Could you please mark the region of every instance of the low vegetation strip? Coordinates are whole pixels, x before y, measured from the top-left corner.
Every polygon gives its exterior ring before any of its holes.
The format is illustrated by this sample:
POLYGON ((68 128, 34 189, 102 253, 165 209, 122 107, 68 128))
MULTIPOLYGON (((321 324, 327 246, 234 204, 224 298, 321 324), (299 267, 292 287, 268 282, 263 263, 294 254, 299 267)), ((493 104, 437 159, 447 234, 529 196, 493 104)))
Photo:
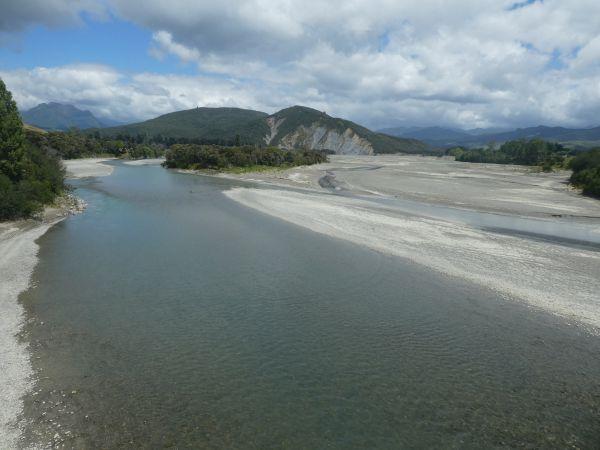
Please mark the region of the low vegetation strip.
POLYGON ((272 147, 262 148, 250 146, 227 147, 212 145, 178 144, 170 147, 166 154, 165 168, 192 169, 230 170, 238 168, 267 167, 288 167, 304 165, 309 165, 327 162, 327 157, 323 152, 309 151, 291 151, 272 147))
POLYGON ((531 140, 520 140, 510 141, 503 144, 498 148, 491 147, 485 148, 467 149, 460 147, 449 150, 448 153, 456 157, 457 161, 484 163, 509 164, 514 164, 536 166, 542 166, 543 169, 550 171, 554 167, 564 165, 571 151, 557 143, 548 142, 538 139, 531 140))

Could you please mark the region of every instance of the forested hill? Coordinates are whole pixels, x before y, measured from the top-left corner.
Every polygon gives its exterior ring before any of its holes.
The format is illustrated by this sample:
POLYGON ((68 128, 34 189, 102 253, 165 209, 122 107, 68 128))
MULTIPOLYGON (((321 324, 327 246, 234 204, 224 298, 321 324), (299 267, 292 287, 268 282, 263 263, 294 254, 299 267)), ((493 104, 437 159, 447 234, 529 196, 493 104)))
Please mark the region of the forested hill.
POLYGON ((268 131, 268 126, 264 120, 269 114, 258 111, 227 107, 215 108, 201 107, 197 108, 170 113, 143 122, 126 125, 95 130, 102 136, 117 137, 136 137, 141 136, 145 139, 162 141, 195 140, 213 144, 232 145, 236 143, 253 144, 261 141, 268 131))
POLYGON ((272 115, 257 111, 234 108, 199 108, 171 113, 144 122, 122 126, 87 131, 101 136, 125 139, 132 138, 142 141, 152 141, 169 144, 184 141, 207 144, 234 145, 276 146, 285 149, 315 150, 341 154, 404 153, 425 153, 431 151, 427 145, 415 139, 398 138, 374 132, 351 121, 332 117, 323 112, 300 106, 294 106, 280 111, 272 115))

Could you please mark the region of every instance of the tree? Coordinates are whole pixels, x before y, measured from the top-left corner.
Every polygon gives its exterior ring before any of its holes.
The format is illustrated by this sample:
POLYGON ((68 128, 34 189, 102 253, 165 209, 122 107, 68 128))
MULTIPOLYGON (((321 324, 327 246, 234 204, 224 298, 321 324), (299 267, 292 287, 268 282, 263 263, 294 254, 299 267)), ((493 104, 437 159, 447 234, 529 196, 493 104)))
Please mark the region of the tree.
POLYGON ((0 78, 0 173, 4 174, 12 182, 18 182, 23 176, 23 172, 24 168, 22 163, 24 152, 25 139, 22 121, 17 108, 16 104, 12 98, 12 94, 6 88, 4 83, 0 78))
POLYGON ((23 125, 16 106, 11 94, 6 88, 5 84, 0 79, 0 220, 27 217, 40 210, 44 204, 52 202, 64 189, 64 171, 59 160, 49 152, 45 143, 46 139, 40 136, 27 137, 23 130, 23 125))

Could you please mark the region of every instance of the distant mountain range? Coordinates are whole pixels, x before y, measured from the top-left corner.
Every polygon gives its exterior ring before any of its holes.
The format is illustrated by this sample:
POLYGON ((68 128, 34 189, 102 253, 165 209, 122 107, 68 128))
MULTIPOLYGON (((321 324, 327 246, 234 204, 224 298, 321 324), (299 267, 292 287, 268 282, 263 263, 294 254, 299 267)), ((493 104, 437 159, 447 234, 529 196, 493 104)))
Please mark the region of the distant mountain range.
POLYGON ((91 130, 104 136, 121 137, 125 136, 160 139, 187 139, 203 142, 229 145, 238 142, 243 144, 260 145, 270 145, 288 149, 301 149, 324 150, 341 154, 404 153, 423 153, 431 151, 429 146, 415 139, 396 137, 374 132, 351 121, 332 117, 323 112, 303 106, 294 106, 270 115, 264 112, 235 108, 198 108, 166 114, 144 122, 115 127, 91 130))
POLYGON ((273 145, 281 148, 325 150, 341 154, 408 153, 428 153, 440 149, 456 146, 474 147, 487 145, 492 142, 499 144, 509 140, 538 138, 562 143, 571 147, 584 147, 600 146, 600 127, 585 129, 574 129, 542 126, 509 130, 489 128, 465 130, 440 127, 405 127, 387 128, 375 132, 348 120, 332 117, 323 112, 303 106, 294 106, 270 115, 263 112, 237 108, 198 108, 170 113, 143 122, 121 125, 106 119, 98 119, 89 111, 79 109, 72 105, 52 102, 41 104, 21 114, 25 123, 47 130, 67 130, 74 127, 97 132, 105 136, 149 137, 176 140, 187 139, 194 141, 231 145, 237 143, 257 145, 273 145))
POLYGON ((559 127, 536 126, 538 127, 521 128, 513 130, 483 129, 465 130, 437 127, 402 127, 382 129, 379 132, 399 137, 418 139, 434 147, 448 148, 454 146, 465 146, 470 147, 486 145, 492 142, 501 143, 511 140, 537 138, 562 143, 574 147, 587 147, 600 145, 600 127, 585 129, 574 129, 559 127))
POLYGON ((118 122, 108 119, 99 120, 90 111, 77 109, 74 105, 51 102, 49 103, 43 103, 27 111, 21 113, 22 118, 25 123, 38 127, 45 130, 52 130, 65 131, 73 127, 81 129, 96 128, 118 125, 118 122))

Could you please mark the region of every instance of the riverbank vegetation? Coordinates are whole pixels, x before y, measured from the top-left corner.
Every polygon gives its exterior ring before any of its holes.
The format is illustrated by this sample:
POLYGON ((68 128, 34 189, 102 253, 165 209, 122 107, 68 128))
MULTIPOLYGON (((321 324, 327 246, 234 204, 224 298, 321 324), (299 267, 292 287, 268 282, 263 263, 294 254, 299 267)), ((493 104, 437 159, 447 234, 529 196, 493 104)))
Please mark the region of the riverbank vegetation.
POLYGON ((447 154, 453 156, 458 161, 481 163, 510 164, 515 164, 533 166, 539 166, 542 170, 550 172, 555 169, 569 169, 573 171, 569 181, 573 186, 582 189, 583 194, 600 198, 600 148, 589 150, 576 150, 568 149, 557 143, 548 142, 538 139, 526 140, 509 141, 497 148, 490 146, 486 148, 469 149, 458 147, 448 150, 447 154))
POLYGON ((295 150, 297 151, 284 150, 273 147, 261 148, 250 146, 227 147, 212 145, 177 144, 170 147, 166 154, 165 167, 169 168, 190 169, 196 170, 200 169, 227 170, 259 166, 264 167, 288 167, 304 165, 309 165, 327 162, 327 156, 321 152, 295 150))
POLYGON ((486 148, 467 149, 461 147, 449 150, 449 154, 455 156, 457 161, 481 163, 508 164, 513 164, 533 166, 539 166, 546 171, 550 171, 554 168, 558 168, 563 167, 571 151, 558 143, 548 142, 538 139, 522 140, 508 141, 497 148, 493 145, 486 148))
POLYGON ((572 184, 582 189, 584 194, 600 198, 600 148, 599 148, 586 152, 580 153, 571 160, 569 166, 573 171, 570 180, 572 184))
POLYGON ((98 135, 91 135, 72 130, 65 132, 56 131, 50 132, 40 132, 33 129, 26 129, 26 139, 39 147, 50 149, 63 159, 74 159, 106 156, 131 159, 155 158, 164 156, 166 146, 162 144, 145 142, 142 140, 138 142, 134 139, 115 139, 105 138, 98 135))
POLYGON ((62 193, 65 188, 64 181, 65 173, 57 155, 49 149, 27 139, 23 125, 15 103, 2 80, 0 80, 0 220, 7 220, 28 217, 42 209, 45 204, 52 203, 56 197, 62 193))

